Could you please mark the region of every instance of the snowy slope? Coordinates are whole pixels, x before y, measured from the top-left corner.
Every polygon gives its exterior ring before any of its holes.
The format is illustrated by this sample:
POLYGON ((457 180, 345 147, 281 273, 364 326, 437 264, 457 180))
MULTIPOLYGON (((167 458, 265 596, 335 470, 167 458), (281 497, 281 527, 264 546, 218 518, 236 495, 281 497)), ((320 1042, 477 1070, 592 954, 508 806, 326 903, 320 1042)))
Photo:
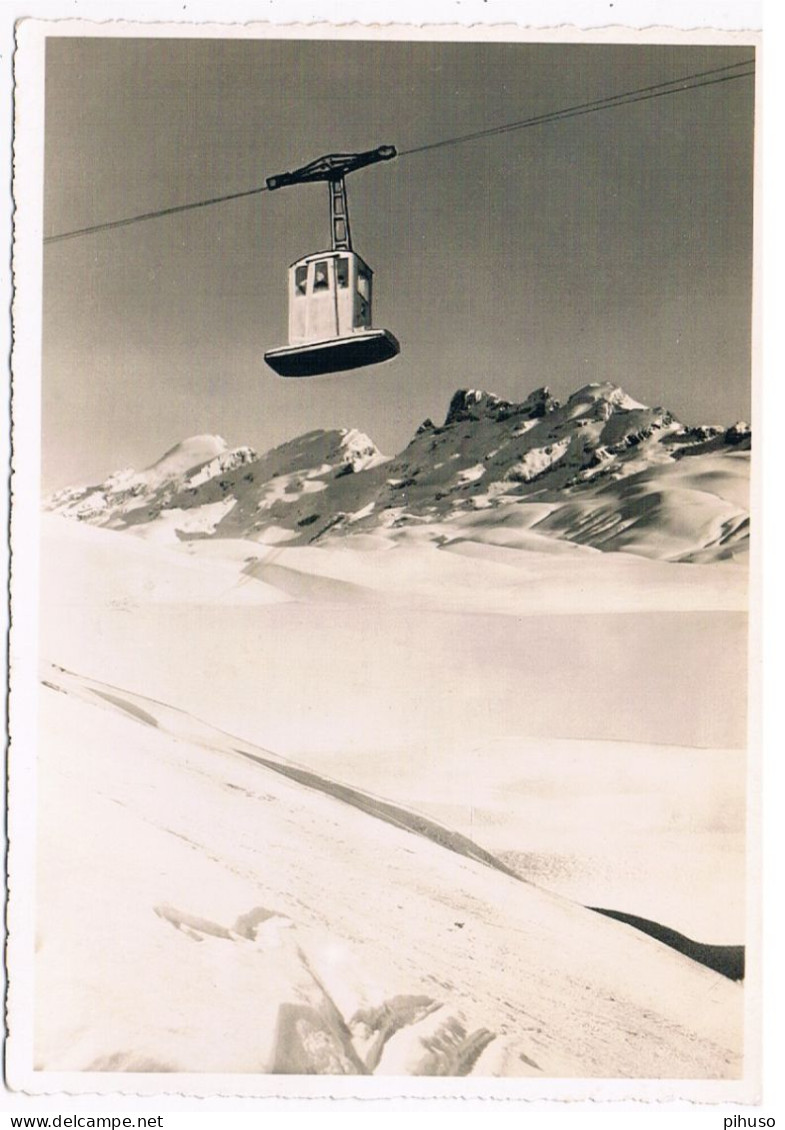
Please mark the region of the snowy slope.
POLYGON ((484 542, 502 530, 503 544, 519 548, 554 539, 671 561, 704 562, 733 559, 744 553, 748 537, 747 492, 750 440, 749 427, 684 427, 662 408, 647 408, 612 384, 594 384, 579 390, 562 406, 543 387, 517 405, 479 390, 461 390, 454 396, 441 428, 426 420, 405 450, 393 460, 383 457, 369 438, 354 430, 310 432, 259 457, 248 447, 226 452, 223 440, 204 436, 185 441, 144 472, 123 471, 97 486, 60 491, 47 502, 50 509, 70 516, 164 540, 217 536, 302 545, 349 536, 396 540, 409 529, 422 528, 438 544, 466 537, 484 542))
POLYGON ((323 776, 302 781, 290 763, 160 703, 50 667, 44 674, 40 823, 46 830, 39 868, 36 1055, 38 1069, 96 1071, 465 1075, 733 1078, 741 1071, 742 991, 738 986, 636 931, 521 881, 473 852, 448 831, 355 791, 353 799, 323 776))
POLYGON ((740 566, 685 566, 572 547, 556 556, 467 543, 445 549, 414 539, 386 552, 352 550, 342 541, 322 547, 271 548, 240 540, 211 539, 165 547, 51 516, 44 520, 42 619, 44 655, 78 673, 176 706, 248 741, 271 747, 314 769, 425 812, 513 862, 515 868, 580 901, 658 920, 698 940, 734 944, 744 940, 745 570, 740 566))

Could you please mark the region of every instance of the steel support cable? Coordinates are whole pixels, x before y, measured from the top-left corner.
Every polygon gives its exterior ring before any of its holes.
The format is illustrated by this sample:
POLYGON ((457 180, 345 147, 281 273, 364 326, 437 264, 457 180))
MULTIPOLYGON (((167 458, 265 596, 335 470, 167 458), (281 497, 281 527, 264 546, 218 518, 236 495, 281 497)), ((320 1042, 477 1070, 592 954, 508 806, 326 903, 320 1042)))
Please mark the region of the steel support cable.
MULTIPOLYGON (((616 95, 522 120, 480 130, 405 150, 399 151, 398 158, 435 149, 468 142, 486 137, 494 137, 502 134, 604 110, 711 85, 754 75, 754 68, 740 73, 726 74, 699 82, 690 82, 689 79, 713 75, 729 68, 719 68, 710 71, 616 95)), ((737 67, 754 61, 735 65, 737 67)))
POLYGON ((190 203, 168 207, 164 209, 153 211, 114 221, 110 221, 71 231, 44 237, 44 244, 52 243, 107 230, 118 228, 140 222, 183 212, 266 192, 269 188, 265 185, 260 187, 190 203))
MULTIPOLYGON (((754 59, 748 59, 741 62, 690 75, 540 115, 399 151, 399 158, 537 126, 565 120, 600 111, 755 75, 755 68, 735 73, 723 73, 754 64, 754 59), (698 83, 693 79, 706 79, 698 83)), ((44 237, 43 244, 49 244, 131 225, 137 223, 243 198, 269 191, 264 184, 251 189, 157 210, 44 237)))

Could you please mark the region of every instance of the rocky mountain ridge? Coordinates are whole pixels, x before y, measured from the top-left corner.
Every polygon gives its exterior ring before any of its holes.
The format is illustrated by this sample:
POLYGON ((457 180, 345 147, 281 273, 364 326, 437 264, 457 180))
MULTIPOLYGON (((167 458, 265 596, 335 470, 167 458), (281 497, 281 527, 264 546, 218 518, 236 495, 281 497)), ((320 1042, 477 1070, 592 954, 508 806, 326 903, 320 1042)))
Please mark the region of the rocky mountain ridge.
POLYGON ((439 543, 475 538, 518 548, 543 548, 547 541, 571 542, 606 551, 626 551, 669 560, 705 562, 738 558, 748 541, 747 486, 751 437, 748 425, 687 427, 664 408, 643 405, 610 383, 585 385, 562 404, 542 387, 517 404, 475 388, 457 391, 441 426, 426 419, 402 453, 387 459, 369 438, 356 430, 312 431, 260 455, 247 446, 230 450, 219 436, 196 436, 179 444, 146 470, 117 472, 99 485, 61 490, 48 499, 45 507, 72 518, 164 540, 216 537, 248 538, 266 543, 309 544, 341 537, 369 546, 420 536, 439 543))

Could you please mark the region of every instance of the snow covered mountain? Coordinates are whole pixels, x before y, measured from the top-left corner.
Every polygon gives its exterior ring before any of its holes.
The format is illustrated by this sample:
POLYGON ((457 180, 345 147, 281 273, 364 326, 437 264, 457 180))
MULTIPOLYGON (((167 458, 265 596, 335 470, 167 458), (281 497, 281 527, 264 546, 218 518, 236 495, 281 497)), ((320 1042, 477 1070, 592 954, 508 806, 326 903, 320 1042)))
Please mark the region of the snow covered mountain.
POLYGON ((49 1072, 113 1072, 130 1094, 158 1074, 180 1093, 205 1088, 208 1072, 232 1073, 255 1094, 281 1094, 283 1075, 353 1075, 400 1076, 475 1076, 475 1083, 523 1077, 529 1097, 554 1098, 554 1081, 584 1079, 587 1096, 602 1096, 610 1078, 630 1080, 629 1094, 688 1097, 696 1080, 721 1079, 723 1088, 754 1086, 745 1039, 744 945, 758 945, 747 919, 747 567, 741 558, 747 535, 748 427, 688 428, 609 385, 591 385, 559 404, 543 388, 516 405, 480 391, 456 392, 442 426, 426 420, 403 452, 390 460, 358 431, 314 431, 262 455, 207 434, 186 439, 145 470, 118 472, 98 486, 58 492, 41 522, 40 679, 35 718, 12 734, 26 765, 37 761, 34 1051, 17 1023, 11 1060, 18 1089, 47 1088, 49 1072))
POLYGON ((96 486, 60 490, 47 501, 47 508, 85 521, 162 540, 226 537, 299 545, 362 534, 367 545, 415 536, 443 544, 474 539, 521 549, 561 539, 606 551, 624 551, 664 560, 707 563, 737 557, 746 550, 749 524, 747 505, 750 435, 748 425, 685 427, 663 408, 644 406, 610 383, 586 385, 561 404, 543 387, 516 404, 479 390, 456 391, 441 427, 426 419, 401 455, 386 459, 367 436, 355 430, 313 431, 260 456, 247 446, 229 450, 219 436, 197 436, 182 442, 143 472, 122 471, 96 486))

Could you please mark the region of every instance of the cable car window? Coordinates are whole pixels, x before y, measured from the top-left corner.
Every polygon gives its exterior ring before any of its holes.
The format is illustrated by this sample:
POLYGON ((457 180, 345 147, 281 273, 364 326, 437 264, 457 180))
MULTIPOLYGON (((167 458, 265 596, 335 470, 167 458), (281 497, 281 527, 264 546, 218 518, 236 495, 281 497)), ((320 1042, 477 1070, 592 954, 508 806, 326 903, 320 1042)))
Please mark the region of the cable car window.
POLYGON ((339 288, 347 288, 349 284, 349 260, 343 257, 336 260, 336 274, 337 284, 339 288))
POLYGON ((328 265, 327 261, 321 261, 316 263, 314 277, 314 292, 329 289, 328 265))
POLYGON ((368 327, 370 324, 370 305, 362 295, 358 293, 355 306, 355 316, 354 323, 355 327, 368 327))
POLYGON ((299 295, 305 295, 306 291, 307 269, 307 265, 300 265, 295 268, 295 292, 299 295))
POLYGON ((358 274, 358 290, 363 299, 370 302, 370 276, 366 271, 361 268, 358 274))

